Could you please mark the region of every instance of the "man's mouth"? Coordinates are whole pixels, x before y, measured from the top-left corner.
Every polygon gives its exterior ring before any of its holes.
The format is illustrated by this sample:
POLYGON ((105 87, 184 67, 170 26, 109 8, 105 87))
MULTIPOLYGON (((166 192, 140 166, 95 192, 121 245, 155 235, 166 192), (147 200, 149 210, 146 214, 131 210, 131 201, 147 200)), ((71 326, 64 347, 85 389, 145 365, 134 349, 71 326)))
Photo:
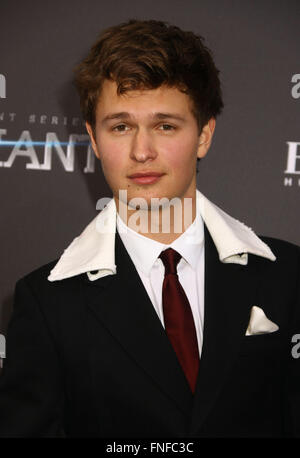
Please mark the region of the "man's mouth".
POLYGON ((150 172, 141 172, 130 175, 129 178, 134 182, 138 184, 152 184, 158 181, 164 174, 165 173, 154 172, 148 171, 150 172))

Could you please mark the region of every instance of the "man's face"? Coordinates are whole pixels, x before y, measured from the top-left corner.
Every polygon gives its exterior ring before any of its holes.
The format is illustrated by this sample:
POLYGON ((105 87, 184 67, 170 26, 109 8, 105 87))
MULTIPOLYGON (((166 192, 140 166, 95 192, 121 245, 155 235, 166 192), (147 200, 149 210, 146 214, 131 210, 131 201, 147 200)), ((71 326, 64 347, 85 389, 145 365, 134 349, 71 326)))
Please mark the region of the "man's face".
POLYGON ((127 201, 134 197, 143 197, 149 206, 152 198, 195 197, 196 183, 196 159, 204 156, 208 149, 214 128, 214 119, 206 125, 200 136, 197 122, 191 110, 191 102, 190 97, 177 89, 163 86, 153 90, 134 90, 118 96, 116 83, 105 79, 96 110, 96 138, 93 138, 91 127, 87 124, 87 128, 90 135, 96 156, 100 159, 104 175, 118 204, 119 190, 127 190, 127 201), (135 174, 146 174, 146 177, 134 177, 135 174))

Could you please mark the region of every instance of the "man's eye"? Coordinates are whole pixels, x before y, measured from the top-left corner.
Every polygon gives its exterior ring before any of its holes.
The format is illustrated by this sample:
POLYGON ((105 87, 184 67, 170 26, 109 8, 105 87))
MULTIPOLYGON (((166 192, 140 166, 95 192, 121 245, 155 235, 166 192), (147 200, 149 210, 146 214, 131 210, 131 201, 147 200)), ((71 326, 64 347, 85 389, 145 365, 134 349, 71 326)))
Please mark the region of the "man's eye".
POLYGON ((120 124, 112 128, 113 131, 122 132, 126 131, 128 128, 129 127, 124 124, 120 124))
POLYGON ((175 127, 168 124, 162 124, 160 127, 160 129, 166 131, 175 130, 175 127))

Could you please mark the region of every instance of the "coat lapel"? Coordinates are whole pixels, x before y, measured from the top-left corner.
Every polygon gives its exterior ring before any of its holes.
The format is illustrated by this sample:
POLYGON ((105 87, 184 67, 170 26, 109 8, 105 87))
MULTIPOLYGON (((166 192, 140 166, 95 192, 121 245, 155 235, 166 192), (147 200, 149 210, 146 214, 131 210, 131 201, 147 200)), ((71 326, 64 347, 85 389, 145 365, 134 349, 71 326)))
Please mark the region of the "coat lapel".
POLYGON ((214 243, 205 225, 205 307, 203 345, 195 395, 192 395, 177 358, 138 274, 117 232, 115 246, 117 274, 91 281, 84 275, 85 290, 88 305, 102 325, 109 329, 112 335, 168 397, 172 399, 181 411, 191 418, 190 435, 197 436, 204 421, 215 403, 237 354, 239 346, 248 326, 251 307, 255 305, 256 277, 250 255, 248 265, 230 264, 221 263, 214 243))
POLYGON ((190 417, 193 399, 188 385, 169 340, 138 274, 117 232, 116 233, 115 251, 116 255, 117 274, 101 278, 92 282, 85 275, 84 280, 88 305, 101 323, 140 366, 157 385, 174 401, 181 411, 190 417))
POLYGON ((256 283, 256 276, 252 265, 253 259, 250 255, 248 265, 232 264, 227 264, 220 262, 216 248, 210 235, 205 225, 205 302, 204 323, 203 344, 194 402, 190 431, 191 436, 197 436, 202 424, 212 408, 224 383, 237 354, 241 340, 244 336, 249 322, 251 306, 255 305, 256 283))

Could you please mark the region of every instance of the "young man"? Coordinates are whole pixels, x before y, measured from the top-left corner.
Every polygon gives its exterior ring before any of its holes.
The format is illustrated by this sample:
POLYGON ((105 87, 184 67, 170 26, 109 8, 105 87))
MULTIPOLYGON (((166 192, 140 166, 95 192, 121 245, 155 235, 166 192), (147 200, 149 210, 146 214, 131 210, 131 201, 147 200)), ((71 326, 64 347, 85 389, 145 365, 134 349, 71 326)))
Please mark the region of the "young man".
POLYGON ((286 242, 255 235, 249 228, 228 215, 204 197, 196 188, 196 161, 206 155, 212 140, 216 118, 223 106, 217 69, 201 37, 157 21, 130 21, 103 32, 85 60, 77 67, 76 78, 83 113, 94 151, 114 196, 102 211, 71 244, 58 260, 40 268, 17 282, 14 310, 7 337, 7 356, 0 382, 0 436, 188 437, 279 437, 300 435, 300 363, 292 349, 292 341, 300 330, 300 252, 298 247, 286 242))

